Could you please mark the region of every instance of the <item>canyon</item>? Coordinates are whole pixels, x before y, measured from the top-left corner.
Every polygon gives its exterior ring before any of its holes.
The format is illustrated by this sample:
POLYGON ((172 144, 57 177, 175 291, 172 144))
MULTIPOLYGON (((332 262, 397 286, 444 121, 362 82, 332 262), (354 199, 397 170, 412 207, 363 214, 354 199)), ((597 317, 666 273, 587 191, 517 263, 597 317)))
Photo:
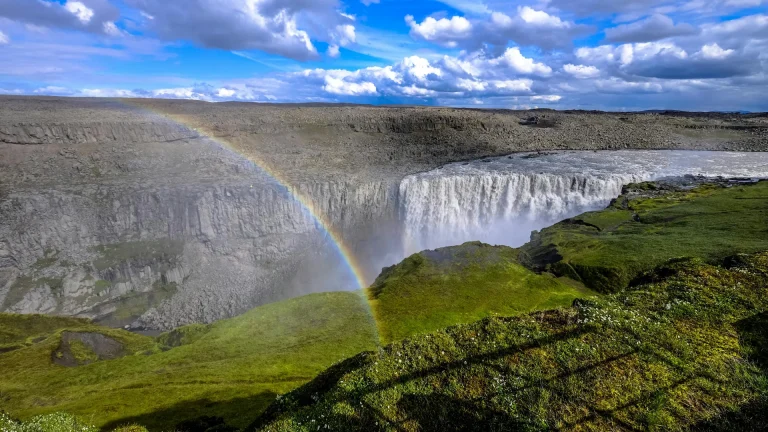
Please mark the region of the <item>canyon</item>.
POLYGON ((373 281, 382 269, 417 251, 474 240, 517 246, 528 240, 532 231, 587 210, 604 207, 627 183, 679 175, 765 176, 767 172, 768 117, 762 115, 665 113, 612 113, 356 107, 270 105, 176 101, 2 97, 0 102, 0 311, 87 317, 107 325, 163 331, 193 322, 207 323, 241 314, 255 306, 308 293, 355 289, 373 281))

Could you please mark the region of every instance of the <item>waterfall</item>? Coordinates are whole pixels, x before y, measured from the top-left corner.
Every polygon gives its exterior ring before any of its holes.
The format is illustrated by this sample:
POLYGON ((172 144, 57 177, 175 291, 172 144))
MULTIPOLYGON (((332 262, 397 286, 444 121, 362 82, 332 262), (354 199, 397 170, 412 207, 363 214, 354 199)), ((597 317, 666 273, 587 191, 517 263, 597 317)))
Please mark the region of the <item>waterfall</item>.
POLYGON ((402 180, 399 190, 400 218, 402 225, 403 257, 424 250, 479 240, 488 243, 517 247, 529 240, 531 232, 586 211, 602 209, 621 192, 623 186, 630 183, 684 175, 698 175, 734 177, 768 177, 768 153, 705 152, 685 151, 570 151, 553 154, 528 154, 494 158, 477 161, 451 164, 439 169, 409 176, 402 180))
POLYGON ((518 246, 527 241, 532 230, 540 229, 557 221, 591 210, 602 208, 620 193, 623 185, 634 182, 647 180, 646 176, 633 174, 592 175, 574 174, 569 175, 489 172, 438 176, 412 176, 403 180, 400 187, 401 211, 404 228, 404 247, 406 255, 423 250, 458 244, 476 239, 488 243, 518 246))

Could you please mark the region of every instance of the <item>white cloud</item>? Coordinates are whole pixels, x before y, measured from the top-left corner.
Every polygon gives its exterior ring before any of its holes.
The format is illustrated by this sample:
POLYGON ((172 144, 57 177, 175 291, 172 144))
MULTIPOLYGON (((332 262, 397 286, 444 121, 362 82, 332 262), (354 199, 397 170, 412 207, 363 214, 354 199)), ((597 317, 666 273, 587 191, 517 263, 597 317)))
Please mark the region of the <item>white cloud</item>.
POLYGON ((710 59, 722 59, 728 57, 734 53, 733 49, 724 50, 716 43, 709 45, 704 45, 700 52, 703 57, 710 59))
POLYGON ((533 81, 529 79, 518 79, 516 80, 506 80, 496 81, 492 82, 492 85, 503 94, 514 94, 525 93, 530 92, 533 81))
POLYGON ((71 13, 79 20, 84 24, 88 24, 94 16, 94 11, 86 6, 86 5, 79 1, 67 1, 64 5, 64 9, 71 13))
POLYGON ((531 101, 539 101, 547 103, 554 103, 560 101, 563 97, 559 95, 537 95, 539 96, 534 96, 530 97, 531 101))
POLYGON ((656 41, 676 36, 691 35, 699 31, 689 24, 675 24, 672 19, 662 14, 657 13, 643 20, 606 29, 605 31, 606 41, 614 43, 631 42, 649 42, 656 41))
POLYGON ((10 43, 10 39, 4 32, 0 31, 0 45, 5 45, 10 43))
POLYGON ((346 46, 356 42, 355 18, 339 10, 338 0, 229 0, 225 2, 206 0, 199 0, 180 3, 164 0, 126 0, 146 16, 152 16, 142 24, 165 40, 186 40, 206 48, 222 49, 232 51, 259 50, 299 60, 318 59, 319 55, 313 40, 339 46, 346 46))
POLYGON ((551 74, 552 70, 549 66, 539 62, 535 62, 533 59, 525 57, 522 55, 519 48, 516 47, 512 48, 508 48, 501 57, 491 60, 489 63, 494 66, 502 65, 507 67, 518 73, 540 75, 545 76, 551 74))
POLYGON ((233 97, 236 93, 237 92, 233 89, 224 88, 220 88, 216 94, 217 97, 222 98, 229 98, 233 97))
POLYGON ((568 22, 562 21, 559 17, 551 15, 543 11, 537 11, 528 6, 518 8, 518 14, 523 21, 530 24, 544 28, 570 28, 573 24, 568 22))
POLYGON ((0 16, 15 22, 23 23, 38 28, 58 28, 72 30, 78 30, 93 33, 108 34, 105 24, 109 22, 113 23, 120 18, 120 11, 107 0, 68 0, 64 3, 35 0, 1 0, 0 5, 0 16))
POLYGON ((34 90, 33 93, 43 95, 59 95, 66 96, 74 94, 72 90, 68 88, 59 86, 45 86, 47 87, 42 87, 34 90))
POLYGON ((549 49, 570 47, 574 37, 590 30, 587 26, 579 25, 543 11, 526 6, 517 8, 517 14, 513 16, 497 11, 491 12, 481 18, 472 20, 459 16, 437 19, 433 17, 427 17, 420 24, 411 15, 406 16, 406 22, 410 28, 412 37, 452 48, 459 47, 475 50, 487 44, 505 48, 511 41, 523 46, 534 46, 549 49))
POLYGON ((443 18, 437 20, 432 17, 428 17, 421 23, 417 23, 412 15, 406 15, 405 20, 411 29, 411 36, 444 45, 450 47, 457 47, 458 41, 465 40, 472 36, 472 24, 464 17, 455 16, 449 19, 443 18))
POLYGON ((578 65, 570 64, 566 64, 564 67, 565 72, 577 78, 582 79, 592 78, 596 77, 600 75, 600 70, 593 66, 578 65))
POLYGON ((374 83, 368 82, 362 82, 360 83, 347 81, 328 75, 325 78, 325 85, 323 86, 323 90, 329 93, 339 95, 359 96, 362 95, 377 95, 377 89, 374 83))
POLYGON ((329 45, 327 51, 328 56, 332 58, 338 58, 340 55, 340 49, 338 45, 329 45))

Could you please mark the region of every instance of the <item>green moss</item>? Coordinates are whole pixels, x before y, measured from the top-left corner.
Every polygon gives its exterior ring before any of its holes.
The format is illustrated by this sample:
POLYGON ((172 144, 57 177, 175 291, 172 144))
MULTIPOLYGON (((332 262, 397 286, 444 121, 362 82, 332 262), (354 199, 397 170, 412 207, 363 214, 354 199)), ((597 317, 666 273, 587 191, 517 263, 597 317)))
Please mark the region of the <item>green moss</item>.
MULTIPOLYGON (((111 305, 115 307, 115 311, 108 315, 99 319, 99 323, 104 325, 121 327, 137 319, 151 308, 159 305, 172 297, 177 292, 178 288, 175 283, 165 284, 159 281, 154 283, 152 291, 133 293, 129 294, 112 301, 111 305)), ((98 281, 96 287, 99 287, 98 281)))
POLYGON ((690 191, 681 191, 654 198, 638 198, 627 201, 628 210, 624 211, 611 208, 600 212, 589 213, 542 230, 532 242, 521 248, 521 261, 536 269, 548 269, 560 275, 567 275, 582 281, 589 287, 602 292, 614 292, 627 286, 635 278, 667 260, 678 257, 700 257, 710 260, 719 260, 726 256, 741 252, 755 252, 768 249, 768 226, 765 222, 768 211, 768 182, 762 182, 755 185, 727 188, 711 185, 703 186, 690 191))
POLYGON ((0 393, 9 397, 2 407, 14 415, 24 418, 42 413, 64 411, 92 419, 97 426, 115 427, 129 423, 145 425, 153 430, 170 430, 181 421, 206 415, 221 416, 234 426, 243 427, 255 418, 279 393, 284 393, 313 378, 317 373, 339 360, 376 347, 377 336, 365 301, 359 294, 344 292, 312 295, 260 307, 238 317, 205 326, 194 325, 192 329, 207 327, 206 331, 180 329, 176 332, 189 336, 183 345, 161 351, 152 339, 115 329, 107 329, 75 320, 74 325, 56 329, 55 334, 65 331, 98 331, 123 343, 131 354, 117 360, 101 361, 73 368, 65 368, 51 364, 51 354, 59 345, 59 338, 53 337, 34 345, 0 355, 0 368, 3 372, 0 393))
POLYGON ((0 412, 0 429, 4 432, 99 432, 99 429, 71 415, 63 413, 56 413, 34 417, 24 422, 17 421, 0 412))
POLYGON ((58 257, 54 256, 51 257, 41 258, 36 261, 32 266, 35 269, 39 270, 53 266, 58 261, 58 257))
POLYGON ((164 239, 162 240, 146 241, 126 242, 94 247, 93 250, 101 254, 101 256, 93 262, 94 266, 99 272, 124 263, 133 261, 148 262, 166 262, 174 260, 183 253, 183 242, 178 240, 164 239))
POLYGON ((69 343, 69 347, 76 361, 80 364, 85 364, 94 362, 99 360, 99 356, 88 346, 80 340, 74 340, 69 343))
POLYGON ((46 285, 50 288, 53 294, 57 296, 61 294, 63 287, 63 279, 59 278, 35 278, 31 276, 22 276, 17 278, 15 282, 11 285, 10 289, 3 302, 2 308, 5 309, 14 305, 22 301, 27 294, 36 288, 42 287, 46 285))
POLYGON ((202 324, 194 324, 190 325, 184 326, 162 334, 157 338, 159 343, 165 346, 172 347, 176 347, 193 343, 197 341, 205 335, 211 330, 211 326, 202 324))
POLYGON ((112 285, 111 282, 104 280, 97 280, 94 285, 95 291, 96 289, 95 293, 98 294, 107 290, 111 288, 112 285))
POLYGON ((768 307, 768 253, 737 267, 710 266, 699 261, 677 261, 653 273, 654 282, 637 285, 624 293, 576 303, 575 307, 511 318, 488 318, 473 324, 457 326, 390 345, 377 352, 363 353, 329 369, 310 383, 281 398, 250 428, 273 432, 326 430, 345 431, 369 430, 428 431, 459 430, 476 431, 499 430, 695 430, 706 423, 761 400, 768 389, 764 371, 749 359, 754 352, 743 339, 743 322, 768 307))
POLYGON ((594 293, 575 284, 568 284, 549 275, 538 275, 516 262, 517 250, 501 246, 491 246, 479 243, 468 243, 464 245, 415 254, 396 266, 386 269, 368 291, 383 343, 387 343, 417 334, 430 332, 455 324, 473 322, 490 315, 501 315, 510 316, 528 312, 568 306, 578 297, 591 297, 594 293))

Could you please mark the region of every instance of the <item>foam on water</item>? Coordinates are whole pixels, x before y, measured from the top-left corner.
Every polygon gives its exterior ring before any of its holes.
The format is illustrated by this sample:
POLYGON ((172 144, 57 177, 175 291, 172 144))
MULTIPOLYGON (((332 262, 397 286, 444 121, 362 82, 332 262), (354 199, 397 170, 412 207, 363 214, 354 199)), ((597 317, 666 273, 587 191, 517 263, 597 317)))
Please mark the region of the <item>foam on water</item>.
POLYGON ((400 187, 401 218, 404 225, 403 234, 404 256, 423 250, 478 240, 493 244, 520 246, 529 239, 531 231, 540 229, 560 220, 588 211, 603 208, 621 192, 622 186, 633 182, 653 180, 671 176, 694 175, 734 177, 768 177, 768 153, 707 152, 692 151, 569 151, 552 154, 523 154, 448 165, 438 169, 404 178, 400 187))

